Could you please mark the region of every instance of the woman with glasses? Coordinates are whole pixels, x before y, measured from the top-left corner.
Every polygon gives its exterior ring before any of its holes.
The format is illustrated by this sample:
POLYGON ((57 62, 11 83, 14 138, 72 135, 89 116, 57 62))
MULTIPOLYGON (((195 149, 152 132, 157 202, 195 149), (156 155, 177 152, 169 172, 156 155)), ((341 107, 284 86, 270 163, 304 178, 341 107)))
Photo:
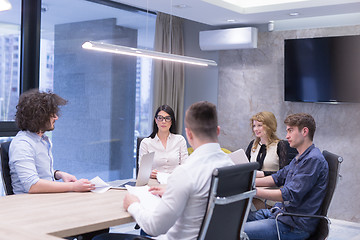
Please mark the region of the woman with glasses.
POLYGON ((175 133, 176 125, 174 112, 170 106, 166 105, 161 105, 157 110, 155 114, 153 125, 153 130, 150 136, 142 140, 140 146, 139 153, 140 165, 141 163, 141 159, 144 154, 152 152, 155 152, 153 164, 153 169, 151 174, 151 178, 157 178, 157 173, 160 172, 167 173, 171 173, 179 165, 184 163, 188 156, 187 145, 184 137, 181 135, 175 133))

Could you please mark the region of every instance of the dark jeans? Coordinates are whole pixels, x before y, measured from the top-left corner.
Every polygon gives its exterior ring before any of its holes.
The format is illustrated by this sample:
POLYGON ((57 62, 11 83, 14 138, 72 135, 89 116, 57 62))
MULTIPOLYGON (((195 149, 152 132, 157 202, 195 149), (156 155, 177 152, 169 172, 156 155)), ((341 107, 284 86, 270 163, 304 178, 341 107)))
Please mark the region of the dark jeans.
POLYGON ((109 228, 105 229, 104 229, 83 234, 70 237, 64 238, 66 239, 73 240, 71 239, 86 240, 92 240, 93 238, 94 237, 100 234, 109 233, 109 228))
MULTIPOLYGON (((250 240, 278 240, 278 234, 275 219, 270 219, 271 213, 269 209, 261 209, 257 211, 251 212, 250 211, 248 219, 244 226, 244 231, 248 236, 250 240)), ((311 235, 307 232, 297 229, 278 221, 279 233, 282 240, 300 240, 307 239, 311 235)))

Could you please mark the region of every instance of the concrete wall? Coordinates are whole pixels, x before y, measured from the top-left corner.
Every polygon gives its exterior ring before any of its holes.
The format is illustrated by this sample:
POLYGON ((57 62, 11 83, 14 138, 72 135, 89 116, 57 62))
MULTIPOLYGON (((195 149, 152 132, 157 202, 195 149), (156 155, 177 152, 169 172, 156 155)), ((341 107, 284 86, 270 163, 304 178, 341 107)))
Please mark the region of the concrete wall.
POLYGON ((327 150, 341 155, 344 159, 341 169, 342 178, 336 190, 328 215, 333 218, 347 220, 360 223, 360 210, 358 200, 360 196, 360 180, 358 154, 357 148, 360 143, 360 126, 358 122, 360 118, 360 104, 351 103, 338 105, 334 105, 318 103, 297 103, 284 101, 284 39, 350 35, 360 35, 360 25, 355 26, 292 31, 272 32, 259 32, 257 49, 220 51, 219 62, 219 78, 218 103, 219 121, 222 128, 220 139, 221 145, 231 150, 235 150, 239 148, 246 148, 252 138, 249 119, 255 113, 266 110, 274 113, 278 120, 278 134, 279 138, 285 138, 285 128, 283 121, 288 114, 300 112, 307 112, 315 118, 317 125, 314 141, 315 145, 322 150, 327 150))

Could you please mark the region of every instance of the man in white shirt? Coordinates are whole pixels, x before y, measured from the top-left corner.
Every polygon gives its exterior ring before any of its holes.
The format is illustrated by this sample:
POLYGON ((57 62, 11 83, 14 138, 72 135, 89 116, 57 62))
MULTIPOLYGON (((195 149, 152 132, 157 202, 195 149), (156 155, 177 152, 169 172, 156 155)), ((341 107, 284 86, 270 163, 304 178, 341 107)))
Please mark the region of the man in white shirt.
MULTIPOLYGON (((124 200, 124 207, 131 214, 142 229, 148 234, 152 236, 157 236, 156 239, 171 239, 175 240, 182 239, 197 239, 206 208, 212 173, 214 169, 234 164, 228 155, 222 151, 218 142, 218 137, 220 130, 217 120, 216 106, 207 102, 199 102, 190 106, 185 115, 186 134, 189 144, 194 148, 194 152, 190 155, 185 164, 177 167, 171 175, 168 180, 167 188, 153 187, 149 189, 154 193, 162 196, 161 201, 157 207, 152 211, 145 209, 135 195, 127 194, 124 200)), ((95 238, 96 240, 105 239, 124 239, 123 236, 115 234, 104 234, 95 238)))

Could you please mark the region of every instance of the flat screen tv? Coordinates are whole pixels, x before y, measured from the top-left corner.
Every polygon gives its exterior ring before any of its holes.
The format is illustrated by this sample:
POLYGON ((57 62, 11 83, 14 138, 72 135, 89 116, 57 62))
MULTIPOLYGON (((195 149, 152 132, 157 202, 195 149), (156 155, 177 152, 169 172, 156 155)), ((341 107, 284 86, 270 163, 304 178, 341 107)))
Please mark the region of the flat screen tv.
POLYGON ((339 37, 329 37, 285 40, 284 64, 285 80, 285 101, 316 102, 336 103, 345 102, 360 102, 360 36, 341 36, 339 37))

